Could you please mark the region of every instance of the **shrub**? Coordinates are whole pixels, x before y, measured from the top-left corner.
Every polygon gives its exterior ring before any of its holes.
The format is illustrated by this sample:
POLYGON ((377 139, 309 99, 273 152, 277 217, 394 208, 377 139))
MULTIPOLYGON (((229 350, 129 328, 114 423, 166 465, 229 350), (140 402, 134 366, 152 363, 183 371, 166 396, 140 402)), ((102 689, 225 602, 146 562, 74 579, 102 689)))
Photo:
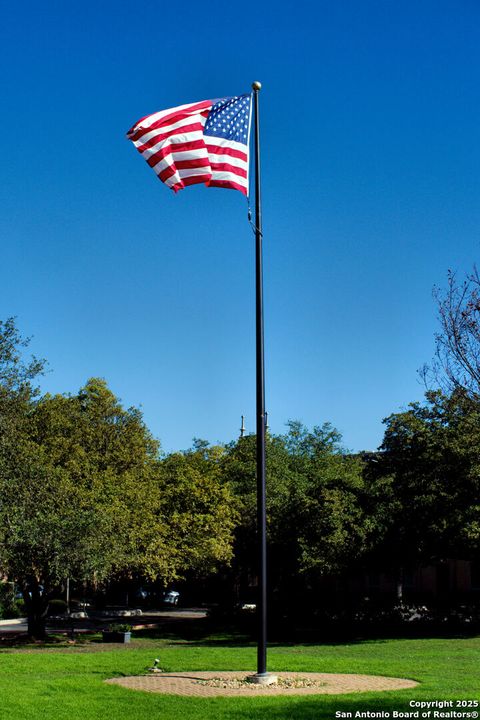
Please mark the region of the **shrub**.
POLYGON ((0 619, 8 619, 21 617, 25 612, 23 600, 16 598, 15 593, 15 587, 13 583, 3 582, 5 583, 0 583, 0 619))
POLYGON ((116 623, 109 625, 108 630, 110 632, 116 632, 120 633, 131 632, 132 628, 132 626, 128 624, 116 623))
POLYGON ((48 613, 50 616, 55 615, 65 614, 67 609, 67 604, 65 600, 61 599, 52 599, 49 603, 48 613))

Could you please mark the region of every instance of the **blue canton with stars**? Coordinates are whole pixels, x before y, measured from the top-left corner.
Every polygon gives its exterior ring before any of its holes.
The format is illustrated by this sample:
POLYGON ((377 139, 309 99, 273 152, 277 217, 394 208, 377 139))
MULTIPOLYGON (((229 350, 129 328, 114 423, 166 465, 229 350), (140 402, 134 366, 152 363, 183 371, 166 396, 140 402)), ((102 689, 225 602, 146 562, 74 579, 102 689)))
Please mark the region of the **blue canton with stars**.
POLYGON ((208 115, 204 129, 204 135, 214 136, 248 145, 251 98, 250 94, 245 95, 224 98, 214 103, 208 115))

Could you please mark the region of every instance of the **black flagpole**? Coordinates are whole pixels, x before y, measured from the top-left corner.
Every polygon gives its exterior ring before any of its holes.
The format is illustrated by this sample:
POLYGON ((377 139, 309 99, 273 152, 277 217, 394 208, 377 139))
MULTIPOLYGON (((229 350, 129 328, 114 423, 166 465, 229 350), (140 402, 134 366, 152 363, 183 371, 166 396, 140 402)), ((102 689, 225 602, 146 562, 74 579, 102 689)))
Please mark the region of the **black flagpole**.
POLYGON ((265 683, 275 682, 276 678, 267 673, 266 661, 267 651, 267 580, 266 535, 266 465, 265 442, 265 392, 264 347, 263 290, 263 276, 262 223, 260 177, 259 99, 258 95, 262 84, 256 80, 252 85, 254 105, 255 165, 255 226, 256 248, 256 415, 256 460, 257 482, 257 523, 259 558, 258 600, 257 604, 258 624, 257 675, 252 677, 256 682, 265 683))

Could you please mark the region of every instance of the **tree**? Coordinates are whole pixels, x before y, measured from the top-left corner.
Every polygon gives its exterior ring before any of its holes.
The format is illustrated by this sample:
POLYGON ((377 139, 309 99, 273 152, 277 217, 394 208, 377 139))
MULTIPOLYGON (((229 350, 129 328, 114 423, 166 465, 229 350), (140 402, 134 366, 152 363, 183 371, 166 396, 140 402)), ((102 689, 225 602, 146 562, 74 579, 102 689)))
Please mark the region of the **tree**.
POLYGON ((308 577, 325 575, 340 572, 363 553, 367 540, 368 528, 362 507, 363 483, 361 459, 346 452, 341 444, 341 434, 328 423, 309 431, 298 422, 290 422, 288 434, 282 437, 290 456, 290 465, 295 477, 291 490, 289 507, 294 518, 282 516, 285 539, 291 536, 291 522, 297 528, 298 558, 300 570, 308 577))
POLYGON ((4 572, 22 588, 29 619, 29 633, 40 638, 45 633, 45 617, 51 593, 67 577, 98 582, 115 573, 131 571, 140 566, 145 573, 155 575, 169 568, 165 525, 159 520, 159 484, 156 475, 157 447, 144 425, 139 412, 133 409, 124 410, 102 380, 92 380, 75 396, 44 396, 31 405, 18 440, 14 461, 5 466, 0 491, 0 529, 3 539, 0 560, 4 572))
POLYGON ((385 420, 386 429, 381 451, 368 464, 367 478, 379 517, 383 519, 383 528, 378 542, 376 555, 379 562, 396 568, 397 572, 399 599, 402 592, 402 571, 405 566, 415 566, 450 557, 473 558, 480 548, 480 462, 478 456, 480 441, 480 405, 473 402, 463 389, 458 388, 449 396, 439 391, 427 393, 425 404, 414 403, 404 412, 391 415, 385 420))
POLYGON ((24 349, 28 347, 30 339, 22 337, 16 326, 15 318, 9 318, 5 321, 0 321, 0 477, 5 468, 5 464, 12 461, 15 456, 17 443, 25 426, 31 405, 38 394, 38 388, 33 384, 43 372, 45 367, 45 361, 32 357, 27 360, 23 358, 24 349))
MULTIPOLYGON (((370 533, 369 524, 362 507, 362 498, 364 491, 361 460, 346 453, 341 446, 339 433, 328 424, 309 431, 299 422, 290 422, 287 435, 267 436, 267 528, 269 548, 269 578, 281 605, 285 607, 294 587, 299 591, 317 583, 320 578, 341 572, 365 551, 370 533)), ((255 514, 256 506, 255 483, 255 436, 247 436, 228 448, 224 464, 224 476, 231 482, 242 505, 241 522, 236 532, 235 563, 237 571, 244 574, 255 572, 255 514)))
POLYGON ((228 509, 228 493, 213 475, 205 476, 172 460, 161 461, 158 444, 146 428, 140 412, 134 408, 124 409, 102 379, 91 379, 75 396, 47 395, 38 399, 30 409, 15 461, 4 474, 0 486, 0 568, 22 588, 29 616, 29 634, 44 637, 48 602, 57 587, 67 577, 99 585, 108 579, 140 576, 170 582, 192 567, 209 568, 228 559, 232 516, 228 509))
POLYGON ((39 393, 38 389, 32 384, 45 369, 45 361, 32 356, 27 362, 23 357, 21 348, 27 348, 32 338, 23 338, 16 326, 15 318, 11 317, 4 321, 0 320, 0 398, 4 401, 20 398, 29 399, 39 393))
POLYGON ((220 566, 229 564, 232 558, 233 533, 239 518, 238 506, 229 484, 225 483, 221 475, 221 462, 225 452, 224 448, 216 446, 209 447, 208 443, 196 441, 193 449, 184 453, 173 453, 162 460, 162 506, 164 515, 168 518, 169 537, 173 545, 178 569, 176 577, 184 576, 187 571, 189 575, 204 577, 213 572, 220 566))
POLYGON ((436 355, 431 366, 424 366, 422 373, 428 385, 433 380, 448 394, 458 388, 463 388, 470 397, 478 400, 480 396, 480 277, 475 266, 473 272, 467 275, 463 282, 458 281, 455 273, 448 271, 448 282, 446 290, 434 287, 434 296, 437 302, 440 331, 435 335, 436 355))
POLYGON ((28 425, 35 399, 39 394, 34 382, 44 371, 45 361, 32 357, 28 360, 24 359, 23 352, 29 343, 29 338, 23 338, 17 328, 15 318, 9 318, 5 321, 0 321, 0 569, 5 571, 9 564, 8 539, 14 531, 10 521, 13 513, 20 503, 18 495, 11 490, 24 469, 29 476, 33 471, 34 461, 30 454, 28 439, 28 425))

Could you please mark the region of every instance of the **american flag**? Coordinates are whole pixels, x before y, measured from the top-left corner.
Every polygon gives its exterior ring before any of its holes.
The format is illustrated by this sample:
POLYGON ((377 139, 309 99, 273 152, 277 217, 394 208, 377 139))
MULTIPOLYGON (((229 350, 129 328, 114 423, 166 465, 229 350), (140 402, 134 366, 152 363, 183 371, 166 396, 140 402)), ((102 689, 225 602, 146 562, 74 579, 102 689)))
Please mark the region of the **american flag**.
POLYGON ((248 196, 249 140, 251 113, 251 94, 187 104, 155 113, 139 120, 130 130, 127 135, 160 179, 175 192, 189 185, 201 183, 211 186, 236 189, 248 196))

